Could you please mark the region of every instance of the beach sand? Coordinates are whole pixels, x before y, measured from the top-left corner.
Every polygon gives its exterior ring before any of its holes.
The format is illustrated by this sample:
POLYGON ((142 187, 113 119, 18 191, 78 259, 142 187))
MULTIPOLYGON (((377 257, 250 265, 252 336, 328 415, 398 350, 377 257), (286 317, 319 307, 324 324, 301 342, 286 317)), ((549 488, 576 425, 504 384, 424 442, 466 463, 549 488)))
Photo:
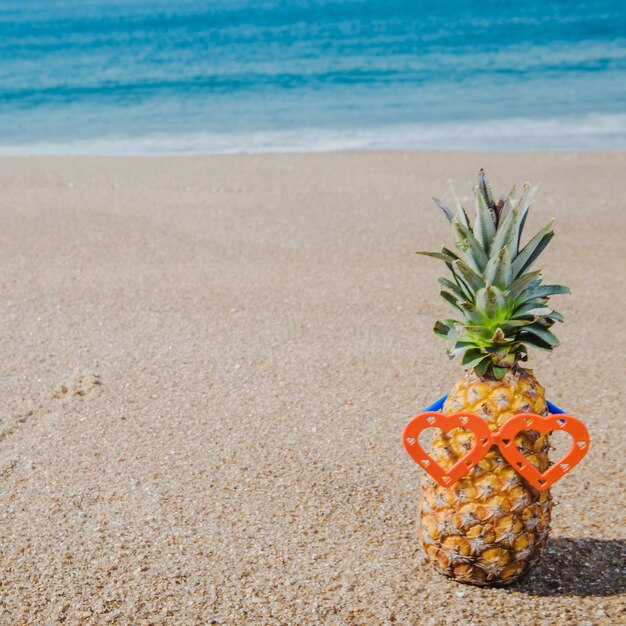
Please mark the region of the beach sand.
POLYGON ((623 281, 626 229, 626 153, 481 154, 372 152, 160 158, 0 158, 1 398, 0 449, 0 624, 21 624, 310 624, 337 625, 618 624, 624 617, 626 531, 624 525, 624 464, 623 409, 625 338, 623 281), (448 225, 430 199, 433 192, 445 199, 447 178, 453 178, 461 195, 468 195, 482 165, 499 192, 526 180, 543 183, 528 225, 535 230, 556 216, 556 236, 544 260, 546 281, 569 284, 574 294, 554 299, 567 322, 558 328, 562 345, 552 354, 533 352, 530 361, 550 400, 583 419, 590 429, 592 449, 581 465, 554 487, 553 535, 541 564, 522 582, 509 589, 479 589, 440 578, 423 560, 417 542, 417 502, 421 472, 401 447, 401 431, 406 420, 446 392, 462 371, 430 328, 448 309, 438 296, 439 262, 413 254, 449 241, 448 225))

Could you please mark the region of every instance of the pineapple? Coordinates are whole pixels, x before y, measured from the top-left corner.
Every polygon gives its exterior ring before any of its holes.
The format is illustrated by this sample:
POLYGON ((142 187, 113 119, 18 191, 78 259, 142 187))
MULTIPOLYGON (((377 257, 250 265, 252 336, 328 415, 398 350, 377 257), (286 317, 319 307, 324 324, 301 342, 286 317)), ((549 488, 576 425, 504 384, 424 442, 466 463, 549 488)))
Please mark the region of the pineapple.
MULTIPOLYGON (((551 351, 559 342, 549 328, 564 318, 548 304, 549 296, 570 292, 566 286, 542 284, 541 271, 530 269, 553 236, 553 220, 547 224, 522 247, 519 240, 537 187, 526 184, 519 200, 515 199, 515 186, 506 198, 496 201, 482 169, 474 191, 475 215, 473 226, 450 185, 456 212, 452 211, 435 198, 452 228, 457 250, 442 248, 441 252, 418 252, 444 261, 451 273, 451 279, 439 278, 442 296, 454 309, 455 317, 438 321, 433 328, 436 334, 451 341, 450 358, 460 357, 466 373, 453 387, 442 410, 447 414, 463 410, 480 415, 495 432, 508 417, 524 412, 546 415, 548 411, 543 389, 531 371, 520 366, 526 361, 528 345, 551 351)), ((424 478, 419 508, 420 520, 420 541, 426 558, 444 574, 459 581, 479 585, 508 585, 523 575, 539 558, 548 536, 552 503, 549 491, 540 492, 530 485, 507 463, 494 445, 475 468, 449 488, 442 487, 429 477, 424 478)), ((465 429, 454 429, 448 433, 438 432, 431 445, 430 456, 448 470, 471 448, 473 435, 465 429)), ((529 429, 519 434, 515 444, 541 472, 548 468, 549 438, 529 429)))

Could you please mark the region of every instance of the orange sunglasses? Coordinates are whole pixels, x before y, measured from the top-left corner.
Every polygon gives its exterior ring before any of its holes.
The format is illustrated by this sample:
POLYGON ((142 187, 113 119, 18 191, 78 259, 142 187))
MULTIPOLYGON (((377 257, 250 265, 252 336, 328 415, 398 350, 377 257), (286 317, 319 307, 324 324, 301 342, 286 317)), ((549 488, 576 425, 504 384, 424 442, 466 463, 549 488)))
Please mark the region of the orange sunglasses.
POLYGON ((566 414, 553 404, 547 403, 551 414, 546 416, 529 413, 518 414, 506 420, 498 431, 492 432, 484 419, 470 412, 462 411, 449 415, 438 412, 445 400, 445 396, 423 412, 412 418, 406 425, 403 432, 403 445, 413 460, 443 487, 449 487, 476 466, 492 447, 496 445, 507 462, 535 488, 542 491, 547 489, 567 473, 582 460, 589 448, 589 434, 584 424, 576 418, 566 414), (559 461, 553 464, 544 472, 540 472, 518 449, 515 444, 516 435, 525 430, 534 430, 543 435, 556 431, 566 431, 573 439, 572 447, 559 461), (445 433, 457 428, 469 429, 474 435, 474 444, 471 450, 446 471, 425 452, 419 442, 420 433, 429 428, 439 428, 445 433))

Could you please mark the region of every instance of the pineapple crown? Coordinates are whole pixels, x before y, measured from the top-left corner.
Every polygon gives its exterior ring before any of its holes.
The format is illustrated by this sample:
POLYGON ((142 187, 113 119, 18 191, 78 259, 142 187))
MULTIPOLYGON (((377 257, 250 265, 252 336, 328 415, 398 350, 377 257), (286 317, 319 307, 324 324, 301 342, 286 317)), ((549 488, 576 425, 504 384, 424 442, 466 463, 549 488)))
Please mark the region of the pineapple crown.
POLYGON ((480 375, 501 379, 508 369, 518 362, 527 360, 527 345, 551 351, 560 342, 550 329, 556 321, 563 322, 563 316, 549 306, 549 296, 570 292, 569 288, 561 285, 543 285, 541 270, 531 270, 535 261, 553 237, 553 219, 520 248, 520 240, 529 209, 538 187, 526 183, 519 201, 515 199, 515 185, 505 199, 495 200, 485 174, 481 168, 474 192, 475 218, 472 225, 451 184, 450 191, 456 207, 456 215, 437 198, 433 198, 450 223, 454 236, 456 252, 444 246, 440 252, 417 251, 421 254, 443 260, 452 274, 452 279, 438 278, 443 287, 441 295, 455 311, 455 317, 437 321, 433 329, 436 334, 452 341, 453 345, 449 351, 450 359, 461 355, 463 368, 473 369, 480 375))

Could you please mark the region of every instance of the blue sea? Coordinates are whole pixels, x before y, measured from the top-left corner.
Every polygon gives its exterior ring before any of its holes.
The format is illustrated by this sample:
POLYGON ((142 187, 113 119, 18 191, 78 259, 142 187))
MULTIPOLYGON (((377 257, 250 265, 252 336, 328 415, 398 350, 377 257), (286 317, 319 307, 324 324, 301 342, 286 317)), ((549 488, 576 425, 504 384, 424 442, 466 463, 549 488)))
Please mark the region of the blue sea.
POLYGON ((0 0, 0 154, 142 154, 355 149, 626 149, 626 0, 425 1, 417 0, 0 0))

